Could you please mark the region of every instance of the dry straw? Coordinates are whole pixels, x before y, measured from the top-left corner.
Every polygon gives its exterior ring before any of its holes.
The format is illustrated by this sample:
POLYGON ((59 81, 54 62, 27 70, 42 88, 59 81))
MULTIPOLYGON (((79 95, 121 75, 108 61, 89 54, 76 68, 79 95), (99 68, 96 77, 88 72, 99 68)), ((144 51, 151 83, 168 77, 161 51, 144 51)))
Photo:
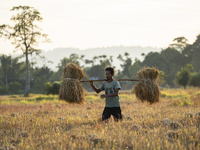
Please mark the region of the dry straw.
MULTIPOLYGON (((59 95, 59 100, 63 100, 70 103, 75 103, 82 104, 85 100, 85 93, 83 88, 80 82, 85 76, 81 68, 80 68, 76 65, 72 63, 70 63, 63 67, 63 73, 62 75, 63 81, 60 88, 59 95)), ((157 78, 159 73, 157 69, 153 68, 143 68, 137 72, 136 78, 140 79, 139 80, 134 89, 134 93, 135 93, 137 98, 143 102, 147 101, 151 104, 155 103, 160 101, 161 93, 157 82, 157 78)))
POLYGON ((144 68, 140 70, 139 70, 136 75, 136 79, 137 77, 140 81, 136 84, 133 92, 135 93, 137 98, 143 102, 147 101, 148 102, 151 104, 158 102, 160 102, 161 93, 159 87, 157 80, 158 74, 159 76, 159 71, 157 69, 153 68, 144 68))
POLYGON ((75 103, 82 104, 85 100, 85 93, 83 88, 80 82, 81 79, 85 77, 85 75, 81 68, 80 68, 76 65, 72 63, 68 63, 64 68, 63 66, 63 71, 62 75, 63 81, 60 87, 59 94, 59 100, 63 100, 70 103, 75 103))

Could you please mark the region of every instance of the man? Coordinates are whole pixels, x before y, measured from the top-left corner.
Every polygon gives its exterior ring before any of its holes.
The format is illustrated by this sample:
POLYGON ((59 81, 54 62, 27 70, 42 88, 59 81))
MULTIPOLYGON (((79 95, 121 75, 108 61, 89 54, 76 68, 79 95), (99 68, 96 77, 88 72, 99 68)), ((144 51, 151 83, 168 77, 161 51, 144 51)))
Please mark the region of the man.
POLYGON ((95 93, 100 93, 100 92, 105 90, 105 94, 103 94, 99 97, 107 99, 106 100, 106 104, 102 115, 102 121, 109 119, 111 116, 112 114, 113 116, 115 121, 122 120, 121 110, 120 106, 120 102, 118 94, 120 89, 121 89, 119 82, 113 79, 114 73, 114 68, 110 67, 109 67, 105 69, 105 70, 107 81, 104 81, 100 88, 98 89, 94 86, 93 81, 94 80, 90 80, 90 84, 92 88, 97 92, 95 93))

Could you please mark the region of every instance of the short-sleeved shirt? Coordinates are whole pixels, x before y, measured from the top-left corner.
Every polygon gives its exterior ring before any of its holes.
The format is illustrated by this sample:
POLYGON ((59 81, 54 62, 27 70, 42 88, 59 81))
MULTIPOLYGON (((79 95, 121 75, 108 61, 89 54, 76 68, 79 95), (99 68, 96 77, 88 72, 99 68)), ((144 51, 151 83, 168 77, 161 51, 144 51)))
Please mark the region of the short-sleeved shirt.
MULTIPOLYGON (((108 81, 103 82, 103 83, 99 89, 102 91, 106 90, 105 91, 106 96, 108 94, 110 94, 114 93, 115 89, 119 88, 120 90, 121 88, 121 87, 118 81, 117 81, 113 79, 113 81, 111 82, 106 82, 108 81)), ((104 107, 120 107, 120 103, 119 96, 114 96, 116 97, 106 97, 106 106, 104 107)))

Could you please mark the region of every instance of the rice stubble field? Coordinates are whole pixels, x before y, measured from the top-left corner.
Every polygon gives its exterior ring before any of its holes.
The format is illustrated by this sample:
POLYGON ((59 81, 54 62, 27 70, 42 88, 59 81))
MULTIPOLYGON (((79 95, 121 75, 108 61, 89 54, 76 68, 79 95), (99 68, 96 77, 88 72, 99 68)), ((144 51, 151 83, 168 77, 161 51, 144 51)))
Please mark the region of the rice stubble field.
POLYGON ((123 117, 123 121, 115 122, 113 118, 109 119, 109 123, 101 122, 101 117, 105 104, 105 100, 99 98, 100 94, 90 93, 86 93, 85 99, 86 99, 85 103, 81 105, 77 104, 69 104, 63 101, 58 101, 58 95, 35 95, 33 94, 26 98, 20 95, 0 96, 0 150, 9 149, 135 149, 179 149, 183 150, 194 149, 200 149, 200 133, 199 129, 200 125, 200 90, 197 88, 190 88, 186 89, 162 89, 161 94, 162 92, 161 102, 156 104, 150 105, 146 103, 142 103, 136 99, 134 95, 129 92, 120 91, 120 100, 123 117))

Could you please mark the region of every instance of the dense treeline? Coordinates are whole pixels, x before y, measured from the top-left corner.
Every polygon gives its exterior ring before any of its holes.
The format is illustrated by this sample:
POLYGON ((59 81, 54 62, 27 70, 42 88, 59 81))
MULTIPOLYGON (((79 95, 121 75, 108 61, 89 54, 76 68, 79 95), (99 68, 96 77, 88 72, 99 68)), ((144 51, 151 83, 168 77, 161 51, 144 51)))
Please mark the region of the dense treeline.
MULTIPOLYGON (((186 37, 179 37, 174 39, 172 44, 169 45, 166 49, 162 49, 161 52, 151 52, 147 54, 142 53, 144 60, 142 61, 138 59, 132 60, 131 56, 127 53, 119 54, 117 58, 119 61, 121 69, 115 71, 115 78, 134 78, 134 77, 138 70, 145 66, 148 67, 155 67, 160 70, 160 76, 159 81, 161 86, 166 87, 174 88, 180 86, 186 87, 187 85, 194 86, 200 86, 200 60, 199 62, 200 54, 200 35, 198 35, 195 42, 192 44, 188 44, 186 37)), ((57 66, 57 71, 52 71, 49 67, 45 65, 42 67, 34 67, 34 63, 29 62, 30 76, 30 85, 31 93, 38 93, 57 94, 61 82, 62 70, 63 66, 70 62, 74 63, 78 65, 83 69, 87 76, 86 75, 85 79, 100 79, 105 78, 104 70, 107 66, 111 66, 115 67, 115 64, 113 64, 113 56, 102 55, 96 56, 90 59, 85 59, 83 55, 72 54, 68 57, 64 57, 57 66)), ((0 58, 0 94, 22 94, 24 90, 25 85, 26 71, 26 65, 24 61, 20 61, 21 57, 12 58, 11 56, 1 55, 0 58)), ((132 82, 121 82, 122 86, 124 90, 132 88, 132 82)), ((84 83, 83 85, 86 90, 90 91, 91 89, 88 83, 84 83)), ((102 83, 94 83, 98 86, 102 83)))

